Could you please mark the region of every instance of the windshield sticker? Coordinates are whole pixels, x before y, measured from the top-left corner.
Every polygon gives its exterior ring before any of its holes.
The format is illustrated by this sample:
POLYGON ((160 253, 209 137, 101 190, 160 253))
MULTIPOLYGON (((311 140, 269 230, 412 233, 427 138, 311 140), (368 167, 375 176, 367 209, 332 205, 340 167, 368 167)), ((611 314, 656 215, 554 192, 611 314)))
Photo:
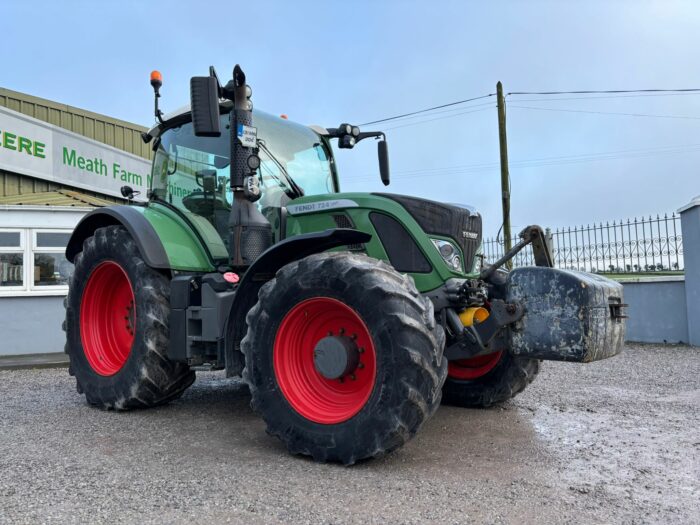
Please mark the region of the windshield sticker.
POLYGON ((288 213, 292 215, 297 215, 322 211, 333 209, 343 208, 358 207, 359 205, 354 201, 347 199, 338 199, 336 200, 323 201, 300 204, 292 204, 287 206, 288 213))
POLYGON ((238 139, 244 147, 254 148, 257 144, 257 128, 240 124, 239 123, 237 134, 238 139))

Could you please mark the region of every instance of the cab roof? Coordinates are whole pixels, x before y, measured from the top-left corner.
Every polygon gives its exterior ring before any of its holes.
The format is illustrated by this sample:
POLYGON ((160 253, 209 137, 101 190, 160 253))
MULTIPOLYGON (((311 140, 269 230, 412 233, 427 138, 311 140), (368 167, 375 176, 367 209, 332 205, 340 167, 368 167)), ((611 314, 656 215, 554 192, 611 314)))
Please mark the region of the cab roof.
MULTIPOLYGON (((147 133, 151 138, 155 138, 159 136, 164 129, 173 125, 175 121, 186 121, 190 119, 189 115, 191 114, 191 105, 188 104, 163 115, 163 124, 158 123, 149 129, 147 133)), ((315 125, 309 125, 308 127, 320 135, 328 135, 327 129, 321 126, 315 125)), ((220 100, 220 108, 229 111, 232 105, 232 102, 228 100, 220 100)))

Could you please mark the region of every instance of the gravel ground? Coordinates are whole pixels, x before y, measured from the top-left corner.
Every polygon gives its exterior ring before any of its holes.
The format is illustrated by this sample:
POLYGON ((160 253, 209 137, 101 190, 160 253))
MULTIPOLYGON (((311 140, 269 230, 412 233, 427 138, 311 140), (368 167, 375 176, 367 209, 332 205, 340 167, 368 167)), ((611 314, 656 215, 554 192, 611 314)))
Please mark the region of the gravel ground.
POLYGON ((412 442, 390 456, 349 467, 317 464, 305 458, 289 456, 277 440, 266 435, 262 421, 250 411, 248 390, 237 380, 225 380, 220 373, 203 372, 182 399, 164 408, 126 413, 104 412, 87 406, 65 370, 0 371, 0 523, 192 522, 299 523, 385 522, 478 523, 700 523, 700 348, 629 345, 620 357, 587 365, 545 363, 539 377, 523 394, 498 409, 470 410, 442 407, 412 442))

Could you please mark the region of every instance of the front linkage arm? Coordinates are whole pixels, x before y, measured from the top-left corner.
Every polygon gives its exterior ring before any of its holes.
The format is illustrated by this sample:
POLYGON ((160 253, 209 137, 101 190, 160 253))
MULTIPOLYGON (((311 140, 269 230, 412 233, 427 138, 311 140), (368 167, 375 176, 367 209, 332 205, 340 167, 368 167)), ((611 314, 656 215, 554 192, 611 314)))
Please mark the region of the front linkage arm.
MULTIPOLYGON (((453 308, 447 308, 447 321, 452 332, 457 335, 456 340, 444 350, 448 360, 466 359, 494 352, 505 348, 508 344, 505 327, 519 320, 524 314, 524 309, 522 305, 517 303, 508 303, 499 299, 493 299, 490 304, 489 317, 482 322, 471 326, 464 326, 453 308)), ((535 225, 527 227, 520 232, 519 236, 521 240, 507 252, 504 256, 481 272, 480 277, 483 281, 490 281, 496 270, 516 255, 530 243, 533 247, 533 255, 537 266, 553 267, 553 259, 550 248, 541 227, 535 225)))
POLYGON ((533 244, 533 253, 536 266, 553 267, 553 257, 544 233, 541 227, 536 225, 532 225, 525 228, 520 232, 519 236, 521 240, 499 259, 493 264, 482 270, 480 278, 486 281, 496 272, 496 270, 516 255, 529 244, 533 244))

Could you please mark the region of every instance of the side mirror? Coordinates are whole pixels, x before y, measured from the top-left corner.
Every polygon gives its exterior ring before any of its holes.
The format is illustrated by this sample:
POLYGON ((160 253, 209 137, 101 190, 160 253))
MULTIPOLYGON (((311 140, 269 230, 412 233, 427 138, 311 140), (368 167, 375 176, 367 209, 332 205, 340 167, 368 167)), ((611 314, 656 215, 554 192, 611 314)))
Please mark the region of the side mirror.
POLYGON ((378 143, 378 156, 380 172, 382 183, 387 187, 390 183, 390 172, 389 165, 388 146, 386 140, 380 140, 378 143))
POLYGON ((199 137, 218 137, 221 135, 219 115, 219 88, 217 79, 211 75, 207 77, 192 77, 190 88, 192 119, 195 135, 199 137))
POLYGON ((202 187, 203 191, 206 193, 213 193, 216 191, 217 181, 217 172, 214 170, 201 170, 196 172, 196 181, 198 185, 202 187))
POLYGON ((225 168, 229 166, 230 162, 229 158, 224 156, 216 155, 214 157, 214 165, 217 170, 220 170, 225 168))

